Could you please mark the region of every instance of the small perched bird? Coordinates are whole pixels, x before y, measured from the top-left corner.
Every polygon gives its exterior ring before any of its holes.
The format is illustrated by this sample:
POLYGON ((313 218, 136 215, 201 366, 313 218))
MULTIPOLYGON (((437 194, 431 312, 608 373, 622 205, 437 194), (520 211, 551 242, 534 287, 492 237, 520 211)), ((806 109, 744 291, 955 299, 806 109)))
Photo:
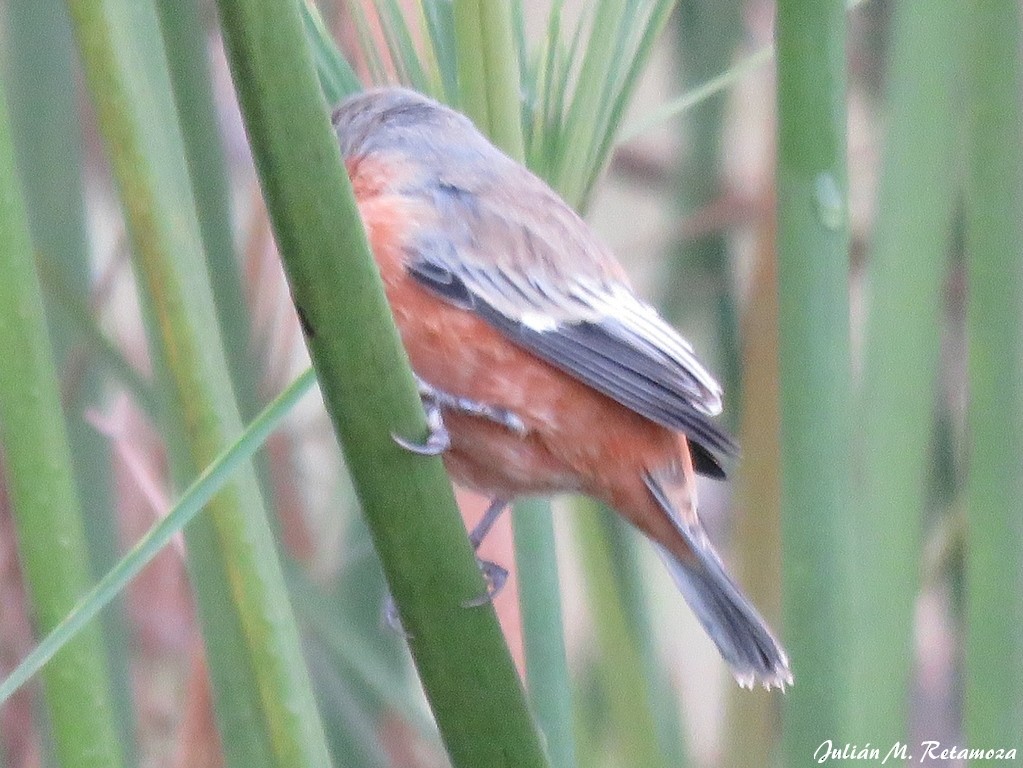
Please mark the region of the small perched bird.
POLYGON ((696 472, 723 477, 717 456, 735 451, 733 442, 711 419, 722 411, 721 388, 696 358, 690 344, 634 293, 621 266, 583 220, 540 179, 491 145, 466 117, 420 94, 395 87, 359 93, 338 106, 332 117, 357 202, 399 331, 420 386, 432 432, 420 446, 396 437, 406 447, 424 453, 440 453, 454 481, 495 499, 472 538, 474 546, 510 499, 527 494, 583 493, 608 504, 653 541, 682 593, 742 686, 785 687, 793 682, 787 656, 767 626, 725 571, 697 516, 696 472))

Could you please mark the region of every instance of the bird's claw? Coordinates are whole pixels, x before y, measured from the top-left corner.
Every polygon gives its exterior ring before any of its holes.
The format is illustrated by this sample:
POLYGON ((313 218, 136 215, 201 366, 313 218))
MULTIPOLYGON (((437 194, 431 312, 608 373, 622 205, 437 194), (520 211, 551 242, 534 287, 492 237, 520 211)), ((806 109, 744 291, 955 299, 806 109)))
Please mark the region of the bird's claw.
POLYGON ((524 423, 515 413, 503 408, 491 408, 487 418, 507 428, 520 436, 524 436, 529 432, 524 423))
POLYGON ((487 583, 487 589, 482 595, 463 602, 462 607, 467 608, 480 607, 492 602, 502 590, 507 580, 508 574, 507 569, 493 562, 477 558, 477 563, 487 583))
MULTIPOLYGON (((509 573, 505 568, 493 562, 477 558, 476 562, 486 582, 487 586, 483 594, 465 601, 461 604, 463 608, 470 608, 481 607, 490 603, 500 594, 506 584, 509 573)), ((411 634, 407 633, 404 629, 396 603, 392 596, 388 593, 383 608, 383 621, 389 629, 406 639, 411 638, 411 634)))
MULTIPOLYGON (((463 608, 480 607, 492 602, 502 590, 509 575, 507 569, 493 562, 476 557, 476 561, 488 587, 483 594, 462 603, 463 608)), ((468 535, 473 551, 477 551, 482 541, 508 505, 508 501, 501 498, 495 498, 491 502, 484 514, 468 535)), ((404 630, 394 598, 388 594, 383 613, 384 621, 390 629, 406 638, 412 637, 404 630)), ((397 443, 410 450, 415 450, 421 446, 408 447, 403 438, 393 436, 397 443)))
POLYGON ((424 400, 429 434, 425 442, 419 443, 391 432, 392 439, 402 448, 416 454, 426 456, 437 456, 450 448, 451 442, 450 434, 444 424, 440 405, 434 400, 427 400, 424 395, 424 400))

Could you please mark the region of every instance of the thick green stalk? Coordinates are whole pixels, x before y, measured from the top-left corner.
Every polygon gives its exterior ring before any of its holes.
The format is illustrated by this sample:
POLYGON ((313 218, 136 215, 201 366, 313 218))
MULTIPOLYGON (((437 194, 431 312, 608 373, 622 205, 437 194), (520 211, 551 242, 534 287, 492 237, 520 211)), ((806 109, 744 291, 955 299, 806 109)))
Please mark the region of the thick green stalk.
MULTIPOLYGON (((41 257, 61 270, 81 300, 88 300, 90 270, 81 169, 81 134, 72 74, 72 45, 70 25, 64 5, 60 0, 38 0, 38 2, 12 4, 6 12, 5 38, 11 100, 10 119, 33 244, 41 257)), ((60 361, 78 340, 79 331, 69 320, 64 322, 50 319, 50 336, 57 357, 60 361)), ((94 396, 94 392, 77 394, 82 399, 94 396)), ((104 512, 109 516, 109 502, 104 512)))
POLYGON ((850 507, 850 370, 845 92, 845 9, 841 0, 780 0, 777 19, 779 148, 777 169, 781 415, 784 632, 796 682, 786 698, 784 745, 786 764, 800 765, 824 739, 840 740, 845 732, 845 652, 851 627, 848 622, 850 599, 846 559, 851 557, 846 526, 850 507))
MULTIPOLYGON (((82 139, 72 66, 72 44, 70 23, 62 0, 39 0, 11 4, 7 7, 5 19, 11 100, 11 125, 37 262, 44 262, 61 277, 70 292, 56 297, 41 274, 48 324, 58 375, 65 379, 62 383, 69 441, 90 554, 91 573, 98 574, 116 562, 118 538, 114 510, 110 453, 107 441, 84 417, 85 410, 96 407, 103 398, 102 366, 88 337, 99 332, 97 319, 88 312, 79 317, 64 313, 68 299, 86 308, 90 300, 90 253, 87 239, 82 171, 82 139)), ((129 757, 134 735, 128 631, 120 605, 104 615, 104 635, 121 740, 129 757)))
POLYGON ((1018 747, 1023 713, 1023 464, 1023 285, 1023 119, 1021 115, 1020 10, 1016 4, 971 2, 968 29, 971 34, 971 126, 968 189, 968 315, 971 453, 969 459, 968 500, 967 613, 965 723, 967 742, 978 747, 1018 747))
MULTIPOLYGON (((89 584, 88 553, 60 397, 38 281, 33 268, 33 253, 15 168, 4 95, 0 91, 0 274, 0 349, 5 350, 0 372, 0 439, 18 538, 19 553, 37 629, 43 633, 55 625, 89 584)), ((63 766, 106 768, 123 764, 99 626, 94 626, 64 648, 44 674, 45 693, 58 758, 63 766)))
POLYGON ((441 461, 412 455, 395 444, 392 433, 420 439, 427 429, 406 357, 391 319, 379 274, 369 253, 351 188, 343 172, 336 138, 331 132, 295 0, 268 5, 260 0, 220 0, 219 8, 231 66, 276 237, 321 386, 408 638, 411 650, 451 760, 457 766, 542 766, 547 764, 512 661, 491 607, 463 607, 484 590, 441 461))
POLYGON ((870 294, 864 354, 863 390, 859 397, 862 493, 852 520, 857 554, 854 564, 854 616, 867 617, 850 636, 850 735, 853 741, 890 744, 907 739, 907 709, 913 662, 913 617, 918 587, 922 516, 926 498, 927 468, 932 432, 933 397, 940 342, 942 298, 956 178, 957 114, 948 108, 958 94, 960 59, 956 42, 965 21, 956 0, 945 0, 943 6, 908 3, 895 5, 889 59, 887 129, 869 277, 870 294))
MULTIPOLYGON (((169 403, 167 431, 178 481, 183 484, 212 461, 242 429, 228 377, 205 264, 194 200, 183 161, 184 153, 154 6, 143 0, 72 0, 71 9, 84 69, 126 213, 158 371, 169 403)), ((258 488, 250 466, 208 506, 210 514, 197 518, 187 531, 189 560, 202 620, 217 714, 229 766, 327 766, 329 758, 301 654, 298 637, 258 488)))

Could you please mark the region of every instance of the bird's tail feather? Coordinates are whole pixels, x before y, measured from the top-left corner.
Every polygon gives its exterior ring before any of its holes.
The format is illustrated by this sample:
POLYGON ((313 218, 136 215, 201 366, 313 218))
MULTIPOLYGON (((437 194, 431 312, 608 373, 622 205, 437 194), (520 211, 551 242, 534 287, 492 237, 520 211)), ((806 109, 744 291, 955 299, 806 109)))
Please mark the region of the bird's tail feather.
POLYGON ((752 688, 758 682, 766 688, 783 688, 794 683, 787 655, 762 618, 727 573, 720 559, 701 528, 687 524, 682 520, 658 482, 648 474, 646 483, 660 506, 671 519, 695 557, 695 563, 684 562, 659 543, 657 548, 681 593, 718 649, 740 686, 752 688))

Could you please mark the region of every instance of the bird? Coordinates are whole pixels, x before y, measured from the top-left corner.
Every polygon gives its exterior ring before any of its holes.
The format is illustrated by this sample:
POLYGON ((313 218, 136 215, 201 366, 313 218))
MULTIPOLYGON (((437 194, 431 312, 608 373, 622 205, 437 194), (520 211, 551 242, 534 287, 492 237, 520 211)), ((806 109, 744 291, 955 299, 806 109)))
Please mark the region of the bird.
POLYGON ((735 442, 712 419, 722 412, 722 388, 697 358, 692 346, 634 291, 622 265, 586 222, 539 177, 495 147, 465 115, 413 90, 392 86, 364 90, 349 97, 332 111, 332 123, 386 296, 423 399, 430 432, 423 442, 394 436, 408 450, 441 456, 452 481, 494 500, 470 537, 474 548, 509 501, 524 495, 584 494, 608 505, 652 541, 680 591, 741 686, 785 689, 793 680, 789 660, 779 641, 728 573, 703 528, 697 512, 696 473, 723 478, 722 458, 735 453, 735 442))

